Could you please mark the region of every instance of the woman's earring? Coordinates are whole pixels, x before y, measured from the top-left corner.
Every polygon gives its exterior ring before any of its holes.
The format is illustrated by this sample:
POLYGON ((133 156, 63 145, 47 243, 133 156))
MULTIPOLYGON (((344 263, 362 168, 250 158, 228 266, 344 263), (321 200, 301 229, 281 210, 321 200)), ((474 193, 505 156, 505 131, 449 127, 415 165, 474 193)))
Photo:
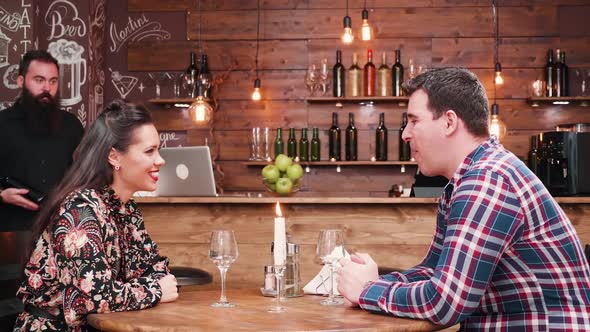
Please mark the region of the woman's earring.
POLYGON ((120 165, 116 165, 115 167, 115 171, 116 169, 117 171, 120 169, 120 165))

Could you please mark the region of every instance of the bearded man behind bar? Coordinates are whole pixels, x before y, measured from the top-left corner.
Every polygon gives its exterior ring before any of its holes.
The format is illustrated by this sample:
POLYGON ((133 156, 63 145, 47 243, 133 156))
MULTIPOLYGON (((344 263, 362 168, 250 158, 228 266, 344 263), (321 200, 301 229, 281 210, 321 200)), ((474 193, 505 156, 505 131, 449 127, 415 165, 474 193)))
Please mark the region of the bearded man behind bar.
MULTIPOLYGON (((0 112, 0 177, 7 177, 47 195, 62 178, 72 161, 72 156, 84 132, 82 125, 74 115, 60 109, 58 94, 59 78, 58 61, 43 49, 26 52, 20 63, 17 84, 22 90, 12 107, 0 112)), ((9 186, 5 188, 0 187, 0 331, 12 331, 16 316, 22 309, 22 305, 15 295, 19 284, 18 279, 22 270, 20 266, 21 260, 27 256, 27 250, 30 244, 30 231, 34 223, 39 205, 26 197, 27 189, 12 188, 9 186)))

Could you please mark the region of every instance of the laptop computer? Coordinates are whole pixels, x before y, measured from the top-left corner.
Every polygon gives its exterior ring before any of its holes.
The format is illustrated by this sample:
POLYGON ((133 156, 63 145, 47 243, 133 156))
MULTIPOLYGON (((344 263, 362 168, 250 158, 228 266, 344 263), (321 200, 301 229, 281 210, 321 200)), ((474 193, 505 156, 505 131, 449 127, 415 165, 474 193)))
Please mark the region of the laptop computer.
POLYGON ((189 147, 161 148, 160 153, 162 157, 166 162, 159 172, 158 188, 155 192, 155 196, 217 196, 213 171, 209 148, 208 146, 192 146, 189 147))

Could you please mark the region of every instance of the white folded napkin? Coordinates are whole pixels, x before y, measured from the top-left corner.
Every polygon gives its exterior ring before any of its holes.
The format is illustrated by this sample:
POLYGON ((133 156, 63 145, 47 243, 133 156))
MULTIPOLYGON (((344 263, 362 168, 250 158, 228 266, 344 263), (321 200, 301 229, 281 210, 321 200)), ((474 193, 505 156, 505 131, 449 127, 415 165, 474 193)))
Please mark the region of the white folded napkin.
MULTIPOLYGON (((330 268, 328 265, 324 265, 320 271, 303 289, 305 294, 328 294, 331 287, 330 272, 330 268)), ((350 258, 350 256, 346 250, 344 250, 344 256, 342 256, 342 248, 338 247, 331 253, 331 257, 332 256, 340 258, 344 257, 346 258, 350 258)), ((337 289, 338 285, 336 280, 336 276, 334 273, 334 295, 340 295, 337 289)), ((341 266, 339 262, 335 264, 336 268, 341 266)))

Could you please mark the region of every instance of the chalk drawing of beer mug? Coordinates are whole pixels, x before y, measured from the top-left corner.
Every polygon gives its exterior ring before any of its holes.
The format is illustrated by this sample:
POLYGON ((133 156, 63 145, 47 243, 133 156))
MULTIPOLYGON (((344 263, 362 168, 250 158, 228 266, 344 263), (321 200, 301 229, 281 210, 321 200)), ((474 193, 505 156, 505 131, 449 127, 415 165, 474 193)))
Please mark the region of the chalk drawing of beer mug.
POLYGON ((80 90, 82 85, 86 82, 87 70, 86 60, 81 56, 85 48, 73 41, 69 41, 64 39, 60 39, 49 44, 49 52, 57 59, 59 64, 60 82, 59 86, 61 102, 61 106, 70 106, 79 103, 82 99, 80 90))

